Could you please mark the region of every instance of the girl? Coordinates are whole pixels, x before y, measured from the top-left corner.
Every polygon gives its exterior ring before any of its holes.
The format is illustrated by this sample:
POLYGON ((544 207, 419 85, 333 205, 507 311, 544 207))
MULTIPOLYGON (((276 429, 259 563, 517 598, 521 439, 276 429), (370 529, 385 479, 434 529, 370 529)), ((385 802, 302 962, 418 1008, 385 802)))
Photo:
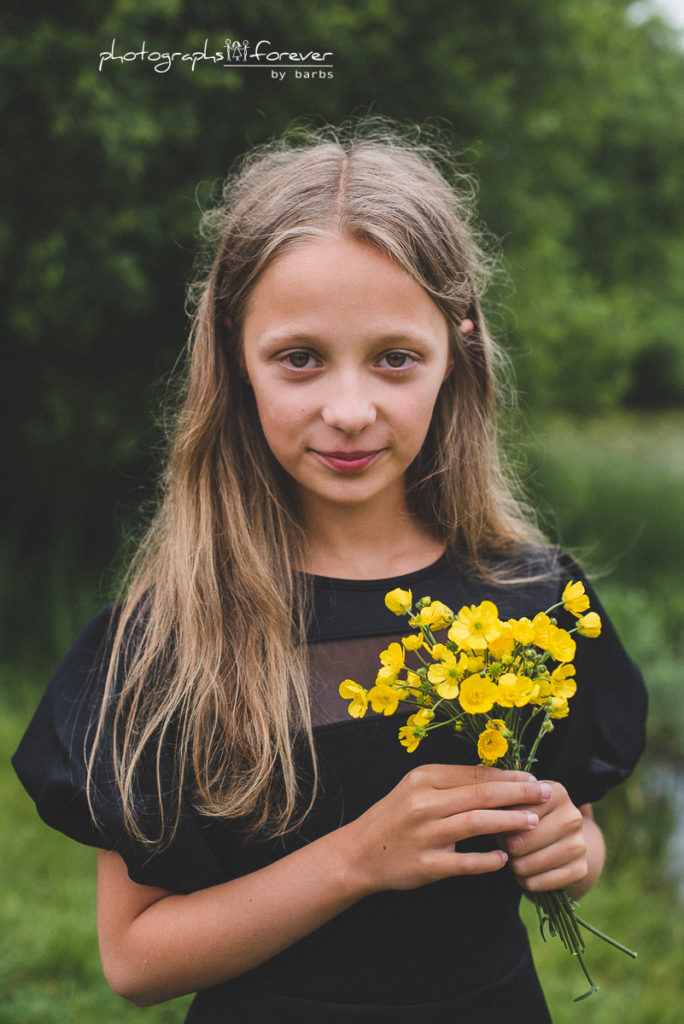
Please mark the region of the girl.
POLYGON ((493 427, 496 350, 482 318, 483 263, 463 194, 449 185, 426 149, 383 134, 326 133, 259 151, 227 182, 223 204, 207 218, 216 258, 198 287, 186 390, 169 458, 164 499, 135 559, 123 603, 102 611, 81 634, 61 665, 17 753, 14 765, 46 822, 99 849, 98 926, 104 972, 113 989, 139 1006, 198 991, 187 1021, 213 1022, 490 1022, 505 1004, 508 1020, 549 1020, 517 909, 521 893, 565 887, 577 897, 601 874, 604 847, 590 805, 629 773, 642 748, 645 703, 641 679, 605 618, 602 637, 577 652, 579 690, 570 715, 546 741, 537 776, 478 766, 469 745, 442 729, 410 757, 397 741, 397 721, 377 715, 351 721, 337 690, 342 678, 374 679, 379 647, 401 636, 401 623, 384 607, 383 594, 399 585, 457 607, 491 598, 503 617, 532 614, 554 603, 577 567, 541 542, 514 499, 497 455, 493 427))

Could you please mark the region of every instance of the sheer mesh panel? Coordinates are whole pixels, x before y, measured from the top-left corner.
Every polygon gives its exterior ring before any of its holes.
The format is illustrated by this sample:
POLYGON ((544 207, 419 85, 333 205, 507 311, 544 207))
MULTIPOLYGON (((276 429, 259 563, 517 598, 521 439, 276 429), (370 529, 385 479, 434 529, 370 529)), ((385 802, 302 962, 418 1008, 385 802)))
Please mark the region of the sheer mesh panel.
MULTIPOLYGON (((379 636, 322 641, 309 644, 311 679, 311 702, 312 720, 314 727, 349 720, 348 701, 340 697, 339 686, 343 680, 350 679, 367 688, 373 687, 380 664, 379 655, 391 642, 401 642, 401 637, 407 633, 405 632, 379 636)), ((407 661, 410 666, 417 668, 419 664, 414 651, 407 654, 407 661)), ((401 703, 400 710, 410 712, 416 710, 414 706, 401 703)), ((369 706, 367 716, 376 715, 369 706)))

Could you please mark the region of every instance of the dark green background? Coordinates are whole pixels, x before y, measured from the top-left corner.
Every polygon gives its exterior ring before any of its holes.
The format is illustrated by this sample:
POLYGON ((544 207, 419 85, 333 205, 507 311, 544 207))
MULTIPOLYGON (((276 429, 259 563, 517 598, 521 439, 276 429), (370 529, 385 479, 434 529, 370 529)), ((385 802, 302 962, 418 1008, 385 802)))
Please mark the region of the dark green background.
POLYGON ((406 121, 435 122, 450 134, 457 159, 480 180, 480 215, 502 245, 507 274, 488 301, 498 333, 515 359, 524 403, 532 409, 572 410, 590 414, 622 404, 649 408, 679 401, 684 393, 684 358, 680 324, 684 257, 681 156, 684 149, 684 56, 662 23, 632 24, 623 0, 567 0, 557 5, 531 0, 475 0, 450 6, 436 0, 223 3, 164 0, 119 3, 11 4, 1 17, 3 211, 0 222, 0 306, 5 317, 2 387, 4 491, 8 506, 1 554, 7 571, 2 612, 11 649, 25 636, 26 610, 45 594, 47 572, 92 579, 112 557, 139 504, 153 493, 160 431, 155 417, 167 375, 184 343, 183 291, 195 258, 198 217, 235 156, 304 116, 316 123, 371 112, 406 121), (164 75, 146 61, 106 62, 98 73, 99 54, 117 41, 117 50, 192 50, 222 48, 225 39, 270 40, 274 49, 333 50, 333 80, 273 82, 265 70, 228 71, 208 61, 177 63, 164 75))
POLYGON ((118 3, 11 4, 1 16, 3 210, 0 221, 1 308, 4 315, 2 388, 5 524, 1 553, 6 572, 2 611, 11 651, 25 637, 26 608, 40 606, 48 575, 61 574, 68 594, 71 580, 99 577, 141 501, 152 495, 160 436, 157 413, 166 376, 185 340, 184 291, 194 260, 199 213, 237 155, 304 116, 318 123, 368 111, 404 120, 437 123, 449 133, 457 160, 480 180, 479 206, 483 220, 502 245, 505 270, 488 302, 497 333, 515 359, 525 407, 593 413, 620 405, 661 408, 684 396, 684 347, 680 323, 684 272, 684 217, 681 164, 684 147, 684 56, 661 21, 633 24, 623 0, 572 0, 546 5, 533 0, 472 0, 447 6, 441 0, 246 2, 160 0, 118 3), (225 39, 270 40, 276 49, 333 50, 334 79, 322 81, 273 81, 265 70, 231 71, 210 62, 176 63, 168 73, 157 73, 150 62, 107 63, 98 71, 99 56, 116 39, 117 50, 175 50, 220 49, 225 39))

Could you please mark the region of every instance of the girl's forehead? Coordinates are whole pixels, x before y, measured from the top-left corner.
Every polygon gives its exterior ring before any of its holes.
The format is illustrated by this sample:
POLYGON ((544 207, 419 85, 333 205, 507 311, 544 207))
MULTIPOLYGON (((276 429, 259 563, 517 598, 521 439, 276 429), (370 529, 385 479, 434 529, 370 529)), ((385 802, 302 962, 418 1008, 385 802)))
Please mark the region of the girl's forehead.
POLYGON ((402 330, 402 324, 414 324, 422 330, 442 332, 447 327, 444 315, 428 294, 402 266, 371 243, 339 235, 326 235, 320 237, 303 239, 280 255, 268 266, 256 283, 248 301, 244 323, 248 333, 250 327, 260 332, 269 324, 290 325, 291 329, 305 331, 309 325, 326 322, 333 330, 336 325, 367 325, 371 329, 374 322, 390 333, 402 330))
POLYGON ((322 269, 332 269, 345 275, 355 272, 366 273, 370 270, 376 273, 400 275, 410 278, 410 274, 395 260, 370 241, 359 239, 343 233, 330 232, 299 237, 287 246, 271 261, 259 280, 266 276, 296 274, 302 271, 312 275, 314 281, 322 269))
POLYGON ((353 290, 359 304, 376 294, 379 289, 416 292, 429 299, 428 293, 399 262, 382 251, 376 244, 344 235, 328 234, 299 239, 274 258, 256 281, 247 304, 247 312, 257 297, 263 298, 264 294, 279 291, 281 298, 328 292, 339 295, 346 290, 353 290))

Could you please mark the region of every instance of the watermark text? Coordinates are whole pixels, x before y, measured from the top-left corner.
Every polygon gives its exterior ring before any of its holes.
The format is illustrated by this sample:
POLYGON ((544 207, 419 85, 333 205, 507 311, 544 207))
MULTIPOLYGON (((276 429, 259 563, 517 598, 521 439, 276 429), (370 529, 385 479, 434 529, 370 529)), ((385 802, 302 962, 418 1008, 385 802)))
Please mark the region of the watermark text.
POLYGON ((109 49, 100 53, 98 71, 102 72, 109 63, 122 64, 140 62, 149 64, 156 73, 163 74, 169 72, 175 64, 189 65, 193 73, 200 64, 211 64, 236 70, 253 69, 270 70, 270 78, 283 80, 289 71, 294 71, 294 78, 333 78, 334 52, 330 51, 282 49, 263 38, 253 45, 247 40, 241 41, 226 39, 221 50, 210 49, 209 39, 205 39, 203 49, 191 51, 177 51, 148 48, 146 40, 136 49, 123 50, 114 38, 109 49))

